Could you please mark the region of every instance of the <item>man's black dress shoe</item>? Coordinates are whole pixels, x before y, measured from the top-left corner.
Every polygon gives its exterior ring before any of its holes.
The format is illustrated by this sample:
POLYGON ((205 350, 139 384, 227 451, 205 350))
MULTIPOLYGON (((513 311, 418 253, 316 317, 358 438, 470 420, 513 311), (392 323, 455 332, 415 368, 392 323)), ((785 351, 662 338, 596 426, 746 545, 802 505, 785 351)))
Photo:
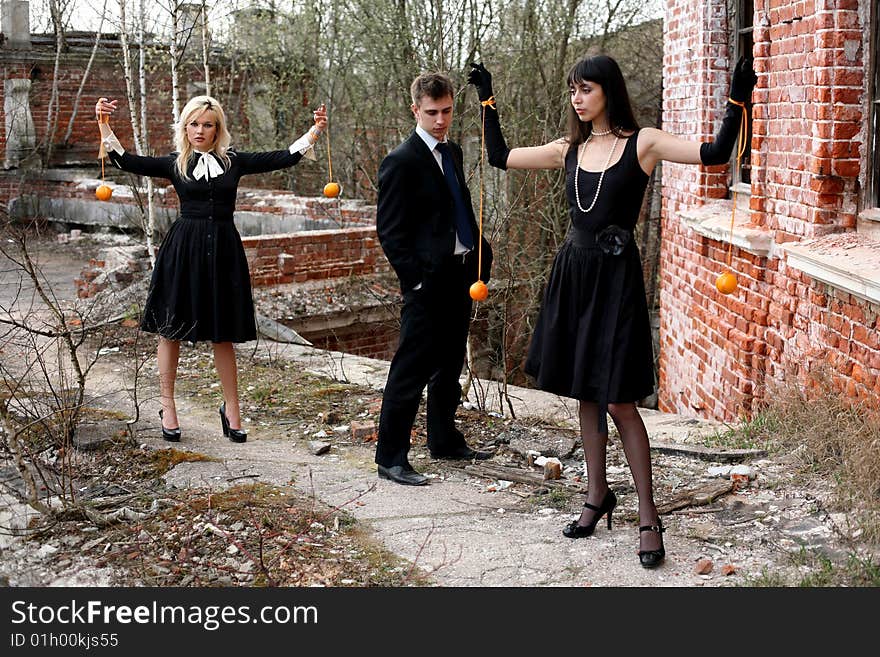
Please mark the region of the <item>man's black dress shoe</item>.
POLYGON ((406 485, 419 486, 428 484, 428 478, 414 470, 411 466, 401 466, 401 465, 386 467, 378 464, 378 474, 380 478, 388 479, 400 484, 406 485))
POLYGON ((465 444, 450 451, 442 452, 431 452, 431 457, 437 459, 460 460, 485 460, 493 457, 493 452, 488 452, 473 450, 465 444))

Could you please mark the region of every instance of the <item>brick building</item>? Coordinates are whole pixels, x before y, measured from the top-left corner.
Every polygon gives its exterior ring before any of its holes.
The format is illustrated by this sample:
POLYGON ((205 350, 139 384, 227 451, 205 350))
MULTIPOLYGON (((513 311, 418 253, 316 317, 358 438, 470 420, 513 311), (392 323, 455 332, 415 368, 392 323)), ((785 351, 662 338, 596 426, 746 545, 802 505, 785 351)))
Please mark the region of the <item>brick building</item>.
POLYGON ((810 386, 820 371, 852 400, 880 408, 880 184, 878 24, 880 5, 872 0, 667 0, 665 25, 663 122, 665 130, 690 138, 710 139, 719 124, 733 67, 741 53, 752 53, 759 80, 754 93, 749 148, 739 166, 701 167, 664 164, 661 282, 660 408, 667 411, 732 420, 747 416, 772 394, 774 382, 788 381, 810 386), (713 281, 727 266, 728 257, 740 284, 728 297, 717 292, 713 281), (735 226, 730 230, 734 198, 736 203, 735 226))

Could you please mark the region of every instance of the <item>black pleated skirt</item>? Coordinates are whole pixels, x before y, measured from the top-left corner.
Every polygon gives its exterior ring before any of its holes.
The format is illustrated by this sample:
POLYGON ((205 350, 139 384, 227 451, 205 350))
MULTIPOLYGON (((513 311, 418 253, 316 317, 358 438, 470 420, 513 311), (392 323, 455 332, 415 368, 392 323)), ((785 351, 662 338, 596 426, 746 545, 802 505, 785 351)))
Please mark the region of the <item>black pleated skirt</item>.
POLYGON ((181 217, 173 223, 158 252, 140 329, 174 340, 224 342, 245 342, 257 338, 248 264, 238 231, 231 220, 223 221, 181 217))
POLYGON ((539 389, 578 400, 607 403, 640 401, 654 391, 653 346, 640 257, 636 245, 631 241, 621 255, 607 255, 597 248, 581 248, 566 240, 556 255, 544 295, 525 365, 525 372, 534 378, 539 389))

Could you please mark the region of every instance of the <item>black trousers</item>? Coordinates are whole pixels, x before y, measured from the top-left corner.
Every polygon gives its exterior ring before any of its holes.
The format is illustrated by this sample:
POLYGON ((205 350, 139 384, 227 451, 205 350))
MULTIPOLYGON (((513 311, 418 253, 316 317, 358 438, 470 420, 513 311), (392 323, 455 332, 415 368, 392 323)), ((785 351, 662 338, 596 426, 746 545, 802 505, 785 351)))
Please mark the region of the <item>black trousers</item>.
POLYGON ((443 453, 465 444, 464 436, 454 426, 454 416, 461 399, 460 375, 464 364, 472 303, 469 292, 475 255, 472 251, 465 260, 462 256, 451 256, 424 281, 420 290, 404 292, 399 345, 391 363, 381 409, 375 462, 386 467, 406 464, 412 428, 424 390, 427 385, 427 441, 430 452, 443 453))

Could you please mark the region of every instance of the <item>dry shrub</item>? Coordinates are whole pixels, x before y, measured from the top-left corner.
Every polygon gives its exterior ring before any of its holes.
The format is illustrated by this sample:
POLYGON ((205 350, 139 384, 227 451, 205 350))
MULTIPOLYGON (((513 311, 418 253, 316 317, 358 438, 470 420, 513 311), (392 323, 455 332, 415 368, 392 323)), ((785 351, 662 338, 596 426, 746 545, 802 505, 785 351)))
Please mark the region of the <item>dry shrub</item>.
POLYGON ((805 387, 789 383, 780 384, 766 396, 770 400, 762 412, 763 422, 774 434, 767 437, 801 459, 805 466, 814 472, 831 477, 837 484, 835 490, 836 502, 842 510, 852 511, 868 540, 880 542, 880 412, 863 404, 855 403, 844 395, 832 382, 831 378, 821 370, 810 374, 809 384, 805 387))

